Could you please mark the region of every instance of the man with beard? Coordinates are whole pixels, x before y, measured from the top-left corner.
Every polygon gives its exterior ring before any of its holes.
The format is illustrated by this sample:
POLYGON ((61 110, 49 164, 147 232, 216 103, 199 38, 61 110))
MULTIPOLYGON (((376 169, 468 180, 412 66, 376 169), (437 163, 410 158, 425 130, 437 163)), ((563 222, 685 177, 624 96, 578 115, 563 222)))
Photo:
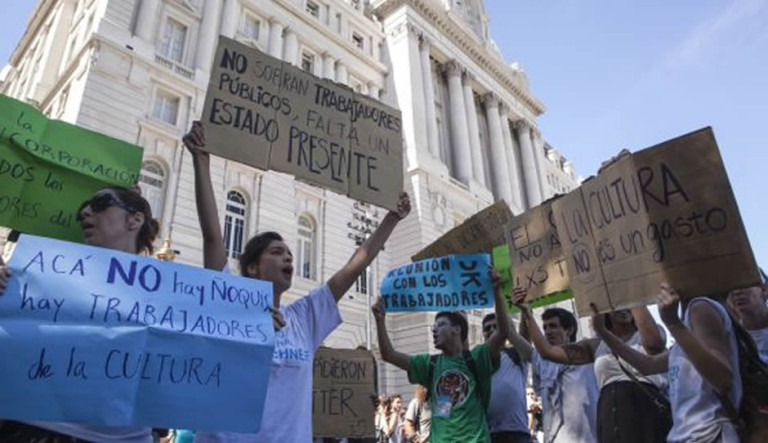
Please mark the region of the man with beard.
POLYGON ((395 350, 388 335, 385 322, 385 313, 379 298, 372 308, 376 322, 380 351, 384 360, 408 372, 409 382, 427 387, 430 406, 432 411, 431 441, 438 442, 452 441, 471 442, 488 442, 489 438, 486 416, 490 395, 492 374, 499 368, 500 352, 503 348, 509 329, 509 322, 501 296, 498 276, 493 271, 495 311, 498 322, 497 329, 486 342, 469 351, 464 345, 468 335, 468 322, 461 313, 444 311, 436 314, 432 330, 434 345, 442 353, 435 355, 424 354, 408 355, 395 350))

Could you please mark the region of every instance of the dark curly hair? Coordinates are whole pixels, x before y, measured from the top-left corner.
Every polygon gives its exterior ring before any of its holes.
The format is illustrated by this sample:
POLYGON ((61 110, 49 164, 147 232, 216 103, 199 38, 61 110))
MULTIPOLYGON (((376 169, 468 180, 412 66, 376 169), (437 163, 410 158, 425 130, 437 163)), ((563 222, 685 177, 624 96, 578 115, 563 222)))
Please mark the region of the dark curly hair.
POLYGON ((277 233, 272 231, 268 231, 259 234, 251 238, 247 243, 239 258, 241 274, 242 275, 247 277, 247 270, 250 264, 257 263, 263 253, 273 241, 284 241, 283 237, 277 233))

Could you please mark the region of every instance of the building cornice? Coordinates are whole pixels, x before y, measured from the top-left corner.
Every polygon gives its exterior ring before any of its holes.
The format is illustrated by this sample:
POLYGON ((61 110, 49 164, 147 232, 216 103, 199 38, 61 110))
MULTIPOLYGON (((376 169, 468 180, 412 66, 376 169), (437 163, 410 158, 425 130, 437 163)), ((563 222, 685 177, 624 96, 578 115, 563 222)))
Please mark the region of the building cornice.
POLYGON ((402 7, 407 6, 416 11, 433 26, 444 34, 455 46, 459 48, 473 61, 493 78, 516 98, 523 103, 537 116, 543 114, 546 108, 542 102, 533 96, 521 80, 514 75, 511 69, 502 59, 491 52, 480 43, 477 37, 457 24, 450 14, 442 8, 442 4, 434 0, 380 0, 374 7, 374 13, 382 19, 387 17, 402 7))

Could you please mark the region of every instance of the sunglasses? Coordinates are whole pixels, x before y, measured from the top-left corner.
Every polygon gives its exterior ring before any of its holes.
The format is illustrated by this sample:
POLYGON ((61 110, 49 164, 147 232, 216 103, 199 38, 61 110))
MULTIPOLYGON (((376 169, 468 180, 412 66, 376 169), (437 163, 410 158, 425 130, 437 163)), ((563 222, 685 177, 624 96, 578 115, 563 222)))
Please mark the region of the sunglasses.
POLYGON ((121 208, 131 213, 139 212, 138 210, 125 203, 109 192, 95 194, 91 199, 87 200, 81 205, 76 214, 76 219, 79 223, 83 221, 82 211, 87 207, 90 207, 93 213, 99 213, 111 207, 116 206, 121 208))
POLYGON ((489 325, 487 325, 482 327, 483 332, 488 332, 493 331, 497 329, 497 325, 493 324, 489 325))

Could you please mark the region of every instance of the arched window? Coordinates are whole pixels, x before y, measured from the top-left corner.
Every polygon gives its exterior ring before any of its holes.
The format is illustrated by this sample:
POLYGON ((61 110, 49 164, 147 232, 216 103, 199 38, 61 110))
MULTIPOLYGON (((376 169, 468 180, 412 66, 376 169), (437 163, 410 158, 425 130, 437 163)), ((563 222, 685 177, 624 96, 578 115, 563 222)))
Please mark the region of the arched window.
POLYGON ((229 258, 239 258, 242 251, 244 233, 246 222, 247 201, 243 194, 234 190, 230 190, 227 194, 225 206, 224 236, 225 249, 229 258))
POLYGON ((315 225, 310 217, 303 215, 298 218, 298 232, 296 252, 295 269, 296 275, 307 279, 315 280, 315 255, 316 233, 315 225))
POLYGON ((145 160, 142 165, 139 181, 139 185, 143 196, 149 203, 152 211, 153 217, 157 219, 162 219, 166 189, 166 173, 164 168, 157 160, 145 160))

